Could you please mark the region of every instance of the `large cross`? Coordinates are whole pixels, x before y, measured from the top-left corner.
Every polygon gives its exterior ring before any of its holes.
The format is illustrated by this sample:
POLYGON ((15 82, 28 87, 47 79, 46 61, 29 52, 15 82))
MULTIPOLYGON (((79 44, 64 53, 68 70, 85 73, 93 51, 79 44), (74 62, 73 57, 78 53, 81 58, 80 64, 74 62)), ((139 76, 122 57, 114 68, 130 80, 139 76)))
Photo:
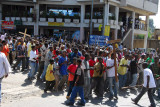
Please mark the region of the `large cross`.
POLYGON ((121 42, 121 40, 119 39, 115 40, 111 40, 106 43, 111 44, 113 45, 113 49, 114 59, 115 73, 115 77, 117 83, 118 81, 117 70, 117 66, 116 55, 115 44, 121 42))
POLYGON ((27 34, 27 28, 25 28, 25 33, 21 32, 18 33, 24 35, 23 40, 24 41, 26 36, 32 37, 30 36, 32 35, 27 34))

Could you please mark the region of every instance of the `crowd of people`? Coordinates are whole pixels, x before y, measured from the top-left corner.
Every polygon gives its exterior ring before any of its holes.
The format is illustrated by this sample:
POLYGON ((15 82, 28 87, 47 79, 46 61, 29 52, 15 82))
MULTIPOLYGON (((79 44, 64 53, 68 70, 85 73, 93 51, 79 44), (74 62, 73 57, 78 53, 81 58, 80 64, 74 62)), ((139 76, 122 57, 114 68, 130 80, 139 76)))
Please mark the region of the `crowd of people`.
POLYGON ((155 53, 145 53, 138 49, 131 50, 125 48, 120 44, 116 46, 116 54, 117 74, 115 72, 115 57, 112 45, 104 46, 89 46, 86 44, 82 44, 78 41, 74 40, 70 42, 63 40, 56 41, 49 38, 44 38, 28 37, 24 38, 23 36, 19 37, 15 36, 11 36, 7 33, 0 35, 0 40, 1 54, 4 53, 9 62, 13 69, 13 73, 15 70, 19 70, 22 72, 28 72, 28 80, 31 81, 35 79, 45 84, 44 91, 46 93, 49 91, 56 91, 56 92, 64 90, 67 86, 68 89, 66 98, 70 101, 65 104, 69 105, 73 105, 75 101, 76 97, 81 96, 81 101, 79 104, 84 106, 86 100, 89 100, 93 92, 99 97, 103 97, 105 91, 110 93, 109 100, 118 99, 118 90, 123 90, 125 86, 131 88, 144 85, 143 86, 142 92, 138 98, 132 99, 137 104, 139 100, 146 91, 148 91, 150 102, 152 107, 156 107, 153 99, 153 95, 157 95, 160 100, 160 52, 159 48, 155 53), (119 81, 116 80, 117 75, 118 77, 119 81), (154 90, 147 90, 147 88, 154 90))

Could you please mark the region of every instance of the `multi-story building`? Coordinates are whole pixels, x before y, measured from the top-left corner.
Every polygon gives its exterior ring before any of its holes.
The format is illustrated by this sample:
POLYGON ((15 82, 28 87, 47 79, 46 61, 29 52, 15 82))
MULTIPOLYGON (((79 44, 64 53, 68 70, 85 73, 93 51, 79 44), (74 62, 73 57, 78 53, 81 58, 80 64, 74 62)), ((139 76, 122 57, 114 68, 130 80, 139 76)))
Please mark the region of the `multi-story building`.
MULTIPOLYGON (((80 31, 79 37, 80 41, 87 40, 90 32, 90 28, 91 8, 92 0, 0 0, 0 18, 2 26, 0 27, 0 31, 6 31, 13 32, 22 31, 26 28, 28 29, 28 33, 34 35, 40 35, 42 34, 54 36, 61 35, 69 35, 66 37, 70 38, 74 32, 80 31)), ((103 35, 105 31, 104 29, 106 25, 110 25, 110 39, 116 39, 120 38, 128 48, 133 48, 134 34, 145 34, 144 41, 144 47, 146 48, 147 44, 149 17, 151 15, 155 15, 158 10, 158 4, 159 0, 93 0, 93 18, 92 22, 93 22, 92 30, 94 35, 103 35), (140 16, 146 16, 145 24, 141 25, 138 20, 140 16), (98 28, 102 26, 102 30, 98 28)))

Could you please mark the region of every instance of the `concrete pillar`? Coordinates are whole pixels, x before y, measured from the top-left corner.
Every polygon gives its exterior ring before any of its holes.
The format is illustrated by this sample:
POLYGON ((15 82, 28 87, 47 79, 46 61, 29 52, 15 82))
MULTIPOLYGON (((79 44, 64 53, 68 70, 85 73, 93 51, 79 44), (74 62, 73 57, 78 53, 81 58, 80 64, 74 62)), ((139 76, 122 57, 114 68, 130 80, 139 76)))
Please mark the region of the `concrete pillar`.
POLYGON ((144 47, 146 50, 147 46, 148 35, 149 27, 149 16, 146 16, 146 27, 147 33, 144 38, 144 47))
POLYGON ((135 12, 132 12, 133 23, 132 24, 132 36, 131 34, 132 38, 131 45, 131 50, 133 50, 134 38, 134 33, 135 21, 135 12))
POLYGON ((83 3, 81 6, 81 16, 80 14, 81 18, 80 16, 81 21, 80 24, 81 22, 80 31, 80 43, 81 41, 81 44, 84 39, 84 28, 83 24, 85 16, 85 5, 83 3))
POLYGON ((109 3, 105 3, 104 10, 104 16, 103 27, 102 31, 103 29, 103 36, 105 32, 104 33, 105 25, 109 25, 109 3))
POLYGON ((39 35, 39 4, 37 2, 34 6, 34 8, 36 15, 36 22, 34 24, 34 35, 39 35))
POLYGON ((0 32, 2 32, 2 24, 1 26, 2 22, 1 24, 2 18, 2 4, 0 4, 0 32))
POLYGON ((116 40, 117 39, 118 31, 118 25, 119 13, 119 7, 115 7, 115 13, 116 23, 116 27, 114 31, 114 39, 116 40))

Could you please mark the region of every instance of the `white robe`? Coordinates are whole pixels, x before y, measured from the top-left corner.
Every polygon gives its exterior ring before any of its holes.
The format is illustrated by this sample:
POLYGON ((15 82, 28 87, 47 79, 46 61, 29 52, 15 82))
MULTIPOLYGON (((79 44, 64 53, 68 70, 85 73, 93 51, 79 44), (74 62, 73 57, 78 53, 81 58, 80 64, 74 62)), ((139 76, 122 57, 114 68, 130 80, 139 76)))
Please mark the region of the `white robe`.
POLYGON ((11 67, 7 59, 7 58, 4 53, 0 52, 0 78, 2 78, 10 72, 11 72, 11 67))

